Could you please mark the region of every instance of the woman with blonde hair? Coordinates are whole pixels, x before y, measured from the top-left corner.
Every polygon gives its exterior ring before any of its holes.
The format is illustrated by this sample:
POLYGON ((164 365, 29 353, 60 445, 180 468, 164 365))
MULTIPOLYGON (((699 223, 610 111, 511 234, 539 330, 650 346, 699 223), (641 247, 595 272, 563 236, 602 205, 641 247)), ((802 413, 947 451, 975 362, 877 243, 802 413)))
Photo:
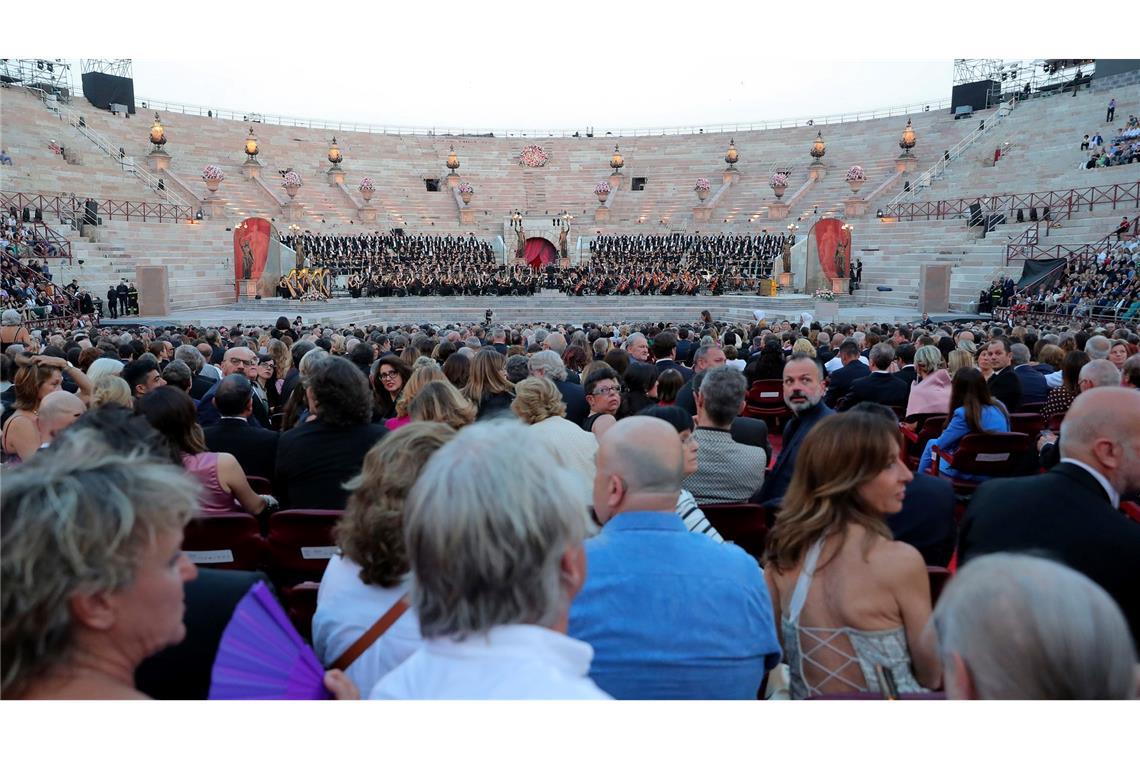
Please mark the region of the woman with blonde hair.
POLYGON ((792 354, 803 353, 808 355, 813 358, 816 358, 817 354, 816 349, 809 339, 802 337, 797 339, 793 345, 792 354))
POLYGON ((92 397, 91 410, 97 409, 106 406, 117 406, 133 410, 133 398, 128 383, 117 375, 104 375, 95 381, 92 397))
POLYGON ((42 355, 24 355, 15 357, 15 364, 19 367, 13 378, 15 413, 4 423, 0 437, 0 448, 6 461, 10 464, 17 464, 28 459, 39 449, 43 442, 36 419, 40 403, 48 394, 61 389, 64 374, 68 375, 80 389, 76 394, 85 403, 90 400, 91 383, 85 374, 61 358, 42 355))
POLYGON ((124 366, 121 361, 107 357, 101 357, 93 361, 86 373, 93 383, 105 376, 120 376, 124 366))
POLYGON ((514 385, 507 379, 504 358, 496 349, 485 347, 478 351, 472 359, 468 382, 462 390, 463 394, 478 407, 477 420, 504 413, 508 410, 514 397, 514 385))
POLYGON ((388 420, 384 423, 387 430, 394 430, 411 422, 410 405, 422 388, 427 384, 434 381, 446 381, 447 379, 440 368, 429 358, 431 364, 422 366, 414 370, 408 380, 404 385, 395 403, 396 417, 388 420))
POLYGON ((955 349, 949 353, 947 360, 948 373, 952 378, 960 368, 972 368, 976 366, 974 359, 973 353, 964 349, 955 349))
MULTIPOLYGON (((319 659, 329 665, 343 655, 378 619, 409 598, 411 582, 403 533, 403 506, 422 469, 435 452, 454 437, 454 429, 439 423, 413 422, 382 438, 365 456, 361 473, 345 485, 352 490, 345 512, 332 533, 341 552, 329 560, 318 591, 317 609, 312 621, 313 647, 319 659)), ((364 695, 368 693, 378 680, 416 651, 422 644, 417 616, 413 609, 401 613, 389 629, 365 649, 345 671, 364 695)))
POLYGON ((597 437, 565 418, 566 406, 562 399, 561 393, 551 380, 541 377, 530 377, 516 384, 515 388, 516 396, 510 407, 515 414, 534 431, 541 434, 542 439, 549 442, 551 450, 556 451, 564 466, 582 475, 586 482, 592 482, 596 471, 595 458, 598 447, 597 437))
POLYGON ((269 380, 266 392, 271 411, 278 412, 286 400, 281 395, 284 385, 285 378, 292 367, 292 359, 290 350, 283 341, 276 339, 270 339, 266 347, 267 353, 272 357, 274 369, 273 375, 269 380))
POLYGON ((911 693, 939 687, 941 666, 931 641, 922 636, 931 614, 931 598, 925 563, 918 550, 894 540, 884 518, 901 511, 907 483, 914 477, 901 459, 898 428, 889 418, 854 411, 822 419, 808 434, 799 453, 794 474, 767 543, 765 573, 789 670, 792 698, 877 689, 876 667, 890 671, 899 692, 911 693))
POLYGON ((941 352, 934 346, 923 346, 916 351, 914 361, 917 378, 911 389, 906 410, 906 417, 918 414, 948 414, 950 395, 952 379, 950 374, 943 366, 941 352))
POLYGON ((440 422, 446 424, 453 429, 457 430, 475 421, 477 410, 474 404, 465 397, 448 381, 433 380, 423 385, 407 407, 412 422, 440 422))

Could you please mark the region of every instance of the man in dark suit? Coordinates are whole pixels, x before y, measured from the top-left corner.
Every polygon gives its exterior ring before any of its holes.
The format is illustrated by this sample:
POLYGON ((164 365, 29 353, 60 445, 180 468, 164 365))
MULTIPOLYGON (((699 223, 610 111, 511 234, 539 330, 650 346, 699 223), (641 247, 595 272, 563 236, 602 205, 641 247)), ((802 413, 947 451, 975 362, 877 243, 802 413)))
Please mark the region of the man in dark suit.
POLYGON ((917 372, 914 363, 915 354, 917 350, 915 344, 907 342, 896 347, 896 363, 899 367, 898 371, 893 376, 903 381, 907 385, 909 397, 909 389, 913 384, 917 378, 917 372))
POLYGON ((870 369, 859 360, 860 353, 858 343, 854 340, 845 340, 839 347, 839 357, 843 365, 828 377, 827 389, 824 401, 828 407, 834 409, 850 390, 851 385, 854 381, 870 375, 870 369))
POLYGON ((119 313, 124 316, 129 315, 129 289, 125 278, 122 278, 120 284, 116 287, 116 291, 119 313))
POLYGON ((687 327, 680 327, 678 330, 678 337, 675 358, 680 363, 688 365, 692 364, 692 355, 697 345, 688 339, 690 332, 687 327))
POLYGON ((673 333, 666 331, 655 336, 651 352, 656 360, 658 375, 669 369, 676 369, 681 375, 686 383, 690 381, 694 374, 693 370, 685 367, 677 362, 677 340, 673 333))
MULTIPOLYGON (((725 353, 721 348, 715 345, 701 346, 695 351, 693 363, 694 378, 708 369, 719 366, 725 366, 727 359, 725 353)), ((690 380, 682 386, 676 397, 675 404, 684 409, 692 415, 696 417, 696 408, 693 389, 694 381, 690 380)))
POLYGON ((1119 511, 1120 495, 1140 491, 1140 408, 1131 389, 1104 387, 1082 392, 1071 406, 1062 425, 1061 463, 1046 473, 1028 477, 991 479, 979 487, 961 524, 959 559, 963 565, 976 557, 995 552, 1040 552, 1082 573, 1103 587, 1117 602, 1127 618, 1135 641, 1140 639, 1140 526, 1119 511))
POLYGON ((1004 404, 1008 412, 1013 413, 1017 412, 1021 404, 1022 396, 1021 383, 1019 378, 1011 367, 1012 362, 1011 347, 1010 341, 1004 336, 996 336, 988 344, 986 349, 993 373, 987 382, 991 395, 1004 404))
POLYGON ((191 387, 188 394, 196 401, 200 400, 212 387, 216 381, 213 377, 203 374, 204 359, 198 349, 192 345, 182 345, 175 350, 174 358, 187 364, 191 372, 191 387))
POLYGON ((1044 374, 1029 364, 1030 354, 1028 347, 1021 343, 1011 345, 1012 367, 1013 371, 1021 386, 1021 404, 1045 403, 1048 394, 1049 388, 1044 374))
POLYGON ((561 358, 554 350, 544 350, 534 353, 527 361, 527 367, 531 376, 548 378, 558 389, 566 406, 566 419, 580 426, 589 414, 589 409, 582 384, 572 382, 567 379, 567 371, 561 358))
POLYGON ((223 379, 214 395, 214 404, 221 416, 219 423, 204 429, 207 448, 213 452, 225 452, 234 455, 247 476, 257 476, 269 480, 273 479, 279 433, 252 426, 249 421, 253 411, 254 398, 251 384, 243 374, 235 373, 223 379))
MULTIPOLYGON (((888 371, 895 358, 895 352, 890 343, 883 342, 875 345, 871 350, 869 360, 873 370, 866 376, 852 382, 849 390, 840 404, 839 409, 848 409, 861 402, 867 401, 887 406, 906 406, 909 393, 909 386, 888 371)), ((852 363, 861 367, 861 362, 856 361, 852 363)))
MULTIPOLYGON (((224 378, 236 373, 244 374, 251 382, 256 375, 257 357, 249 348, 235 347, 226 351, 220 366, 224 378)), ((204 428, 217 424, 221 416, 214 403, 214 398, 221 381, 219 381, 197 402, 199 424, 204 428)), ((253 416, 249 417, 251 425, 268 429, 270 425, 267 415, 255 399, 253 416)))
POLYGON ((795 416, 786 424, 783 434, 783 445, 773 469, 768 472, 761 487, 749 497, 748 502, 761 504, 770 509, 777 508, 790 483, 799 449, 804 439, 816 423, 835 412, 823 402, 824 391, 822 379, 822 368, 815 359, 805 354, 794 354, 783 366, 784 394, 785 403, 795 416))

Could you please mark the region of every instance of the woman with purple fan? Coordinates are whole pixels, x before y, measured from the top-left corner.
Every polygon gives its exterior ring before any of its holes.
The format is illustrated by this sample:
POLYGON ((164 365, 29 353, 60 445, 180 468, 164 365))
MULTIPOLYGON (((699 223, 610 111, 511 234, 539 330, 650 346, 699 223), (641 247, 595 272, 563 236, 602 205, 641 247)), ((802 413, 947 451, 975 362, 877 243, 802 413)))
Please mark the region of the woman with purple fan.
POLYGON ((257 495, 250 485, 240 464, 232 454, 208 452, 203 431, 197 420, 197 414, 194 402, 184 391, 172 386, 162 386, 135 400, 136 407, 166 440, 175 458, 202 484, 200 507, 207 513, 245 511, 255 515, 278 506, 273 496, 257 495))
POLYGON ((62 438, 3 480, 0 592, 4 614, 2 645, 2 694, 4 698, 65 699, 145 699, 134 685, 134 670, 145 658, 185 638, 183 585, 196 576, 196 569, 181 551, 183 528, 197 510, 197 484, 180 468, 153 458, 140 448, 131 453, 114 452, 95 431, 83 430, 62 438))
MULTIPOLYGON (((338 662, 376 623, 409 594, 411 583, 403 533, 403 504, 427 460, 456 434, 448 425, 434 422, 413 422, 394 431, 373 447, 365 457, 362 473, 345 485, 352 490, 345 514, 333 532, 341 553, 331 558, 321 581, 312 629, 314 651, 326 667, 338 662)), ((367 645, 345 671, 364 695, 370 692, 377 681, 423 645, 415 612, 403 612, 374 642, 367 645)))
POLYGON ((585 491, 577 475, 557 464, 557 454, 533 429, 513 421, 499 420, 466 426, 429 459, 406 502, 404 535, 413 578, 412 604, 425 640, 423 646, 375 684, 370 696, 375 699, 604 699, 608 697, 588 676, 593 648, 566 635, 569 607, 587 577, 583 542, 592 530, 585 491))

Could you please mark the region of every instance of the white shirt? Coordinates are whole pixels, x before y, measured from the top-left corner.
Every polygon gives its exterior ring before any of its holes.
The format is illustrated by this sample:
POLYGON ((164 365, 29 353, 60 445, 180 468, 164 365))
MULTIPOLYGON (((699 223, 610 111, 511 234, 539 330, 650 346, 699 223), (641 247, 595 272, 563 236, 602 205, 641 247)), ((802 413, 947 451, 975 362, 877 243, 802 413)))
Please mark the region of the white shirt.
MULTIPOLYGON (((321 581, 318 593, 317 609, 312 622, 313 645, 317 657, 327 667, 339 657, 407 592, 410 586, 410 577, 395 588, 388 589, 364 584, 359 577, 360 567, 351 560, 338 555, 331 558, 321 581)), ((363 694, 367 694, 380 679, 414 653, 423 643, 419 630, 418 619, 413 609, 408 609, 392 626, 351 664, 346 672, 363 694)))
POLYGON ((462 641, 443 638, 427 640, 423 647, 381 680, 370 693, 370 699, 607 699, 608 695, 596 686, 588 674, 594 651, 590 645, 549 629, 533 625, 516 624, 495 627, 485 633, 469 636, 462 641))
MULTIPOLYGON (((839 355, 838 354, 830 360, 824 365, 825 369, 828 373, 834 372, 844 366, 839 355)), ((869 362, 867 358, 861 355, 860 354, 859 359, 864 365, 869 365, 869 362)))
POLYGON ((1063 382, 1063 375, 1062 371, 1057 371, 1053 373, 1045 375, 1048 388, 1053 388, 1060 387, 1063 382))
POLYGON ((1106 492, 1114 509, 1119 509, 1120 500, 1120 496, 1105 476, 1094 468, 1083 462, 1072 458, 1061 458, 1060 462, 1072 464, 1085 470, 1093 476, 1106 492))

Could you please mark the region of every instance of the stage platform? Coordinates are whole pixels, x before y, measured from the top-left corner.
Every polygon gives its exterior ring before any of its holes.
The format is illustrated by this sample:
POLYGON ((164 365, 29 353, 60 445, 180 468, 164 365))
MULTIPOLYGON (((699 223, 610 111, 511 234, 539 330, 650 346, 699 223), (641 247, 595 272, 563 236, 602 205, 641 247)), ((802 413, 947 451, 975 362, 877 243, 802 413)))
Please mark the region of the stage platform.
MULTIPOLYGON (((751 295, 694 296, 596 296, 572 297, 557 291, 545 291, 534 296, 513 297, 471 296, 438 297, 344 298, 306 302, 276 298, 240 301, 230 306, 174 311, 163 317, 103 319, 103 325, 128 324, 267 325, 283 314, 291 320, 301 314, 306 324, 317 323, 332 325, 363 324, 415 324, 482 323, 487 309, 493 310, 495 323, 515 324, 528 323, 638 322, 661 321, 692 324, 699 321, 701 310, 709 310, 715 320, 730 322, 755 322, 757 309, 762 312, 769 323, 785 319, 798 324, 805 311, 819 321, 867 322, 872 321, 894 323, 918 320, 921 315, 912 309, 858 304, 845 296, 836 301, 838 312, 835 320, 816 314, 817 306, 810 297, 798 294, 763 297, 751 295)), ((960 314, 931 315, 940 320, 971 319, 977 316, 960 314)))

